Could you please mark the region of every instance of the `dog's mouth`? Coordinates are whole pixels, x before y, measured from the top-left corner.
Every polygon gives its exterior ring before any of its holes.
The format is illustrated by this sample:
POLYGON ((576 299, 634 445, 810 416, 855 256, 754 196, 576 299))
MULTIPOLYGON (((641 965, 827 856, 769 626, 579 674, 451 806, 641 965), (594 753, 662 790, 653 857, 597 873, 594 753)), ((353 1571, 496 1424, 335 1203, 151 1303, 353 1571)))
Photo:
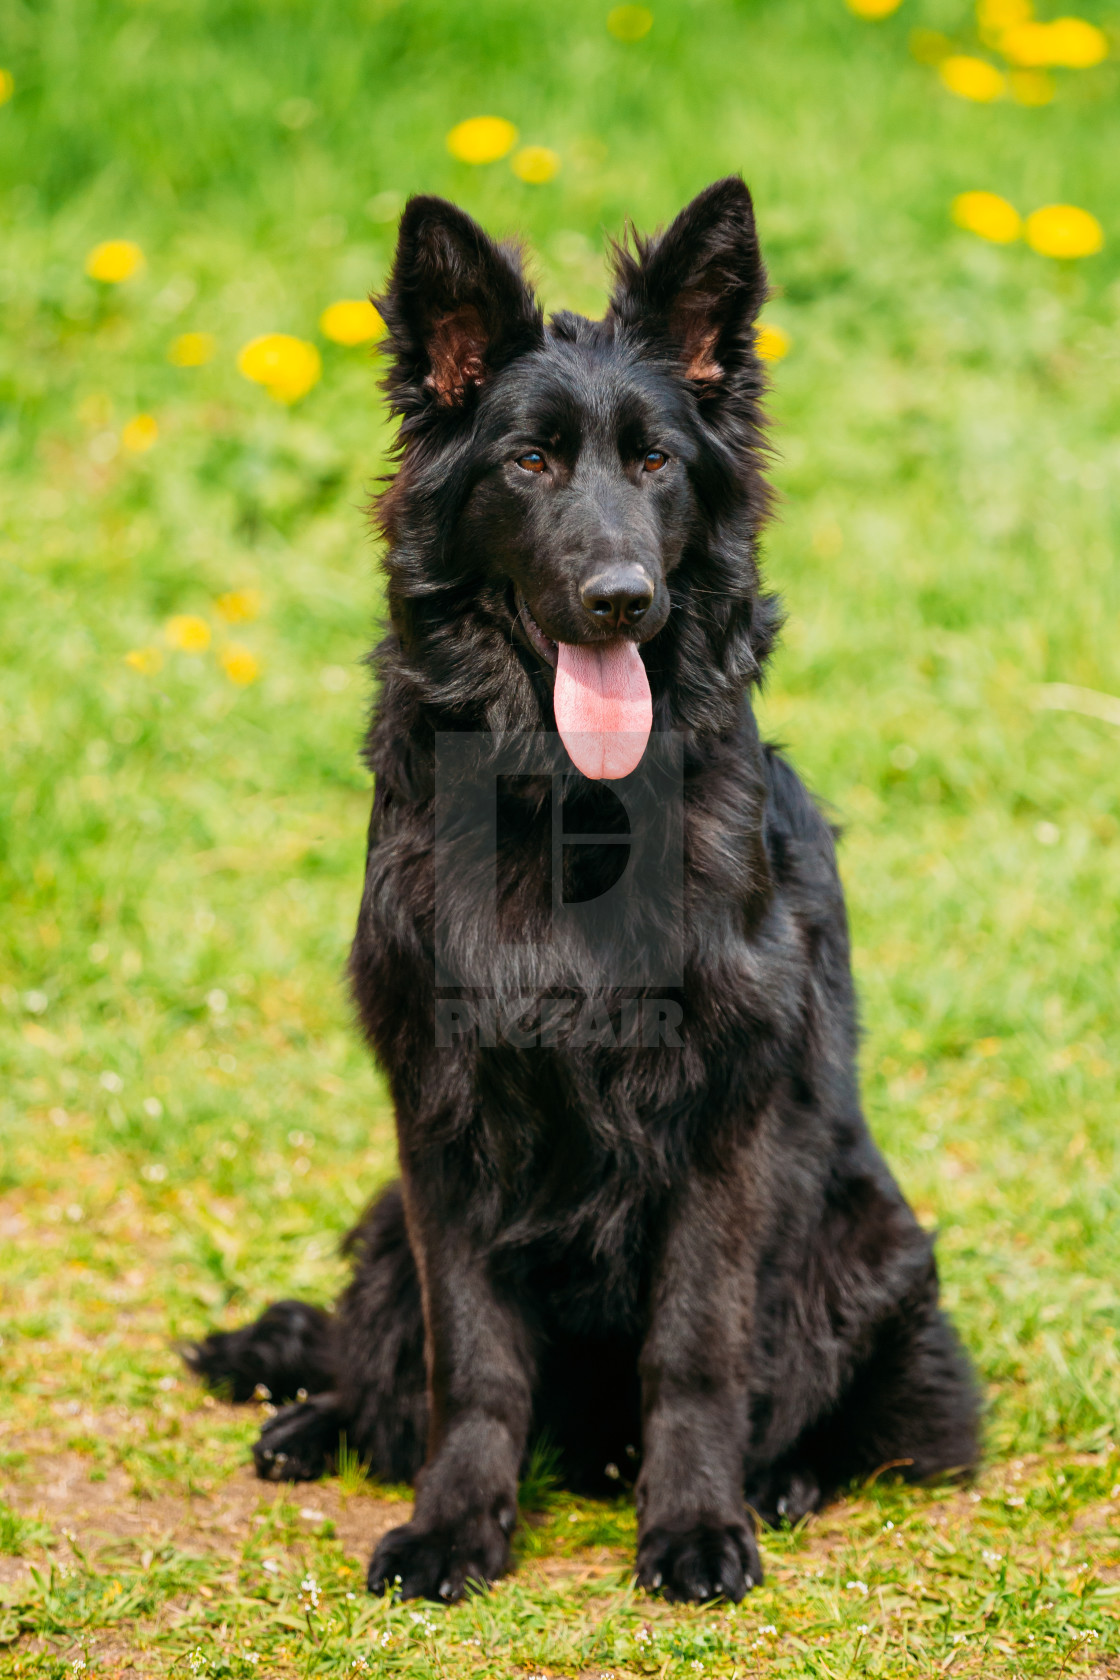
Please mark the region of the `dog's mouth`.
POLYGON ((518 619, 532 648, 555 669, 553 701, 557 729, 574 766, 590 779, 619 779, 632 773, 642 759, 652 727, 652 703, 648 677, 636 642, 622 636, 583 645, 556 641, 546 636, 518 591, 518 619))
POLYGON ((554 670, 557 665, 559 644, 545 633, 537 623, 527 603, 519 590, 515 594, 516 606, 516 621, 520 626, 532 647, 554 670))

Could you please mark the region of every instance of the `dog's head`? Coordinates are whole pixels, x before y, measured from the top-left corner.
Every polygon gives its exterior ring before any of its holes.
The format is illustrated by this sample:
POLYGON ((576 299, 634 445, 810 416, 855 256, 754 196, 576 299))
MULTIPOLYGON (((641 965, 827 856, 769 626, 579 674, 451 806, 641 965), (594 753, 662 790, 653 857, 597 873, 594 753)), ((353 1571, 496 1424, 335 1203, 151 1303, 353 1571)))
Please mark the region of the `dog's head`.
POLYGON ((752 327, 767 291, 749 192, 737 177, 708 187, 660 237, 615 252, 616 287, 602 322, 562 313, 546 325, 513 249, 495 244, 464 212, 436 197, 413 198, 403 214, 393 274, 381 306, 390 330, 388 392, 402 423, 403 466, 383 506, 395 619, 404 638, 440 634, 455 608, 502 628, 537 691, 551 686, 556 723, 576 764, 589 776, 624 776, 640 759, 653 714, 647 668, 666 668, 653 651, 673 615, 688 611, 716 639, 716 663, 756 664, 750 620, 758 600, 752 541, 766 501, 759 469, 761 376, 752 327))

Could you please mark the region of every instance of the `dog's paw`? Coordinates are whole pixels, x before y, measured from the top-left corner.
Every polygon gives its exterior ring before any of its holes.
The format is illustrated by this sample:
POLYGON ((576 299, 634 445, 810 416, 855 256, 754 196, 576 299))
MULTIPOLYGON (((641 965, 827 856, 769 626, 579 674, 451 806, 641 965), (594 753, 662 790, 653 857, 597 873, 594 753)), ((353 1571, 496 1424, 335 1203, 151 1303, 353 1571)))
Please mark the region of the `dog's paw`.
POLYGON ((328 1314, 303 1302, 285 1300, 274 1303, 254 1322, 232 1331, 215 1331, 199 1341, 182 1346, 181 1354, 189 1368, 213 1390, 224 1393, 234 1402, 247 1402, 261 1389, 277 1403, 293 1399, 303 1389, 317 1394, 331 1387, 328 1314))
POLYGON ((389 1531, 379 1542, 370 1564, 367 1583, 371 1592, 391 1591, 403 1599, 426 1598, 447 1604, 460 1599, 468 1586, 482 1588, 506 1571, 509 1559, 509 1539, 505 1526, 489 1515, 468 1517, 453 1525, 424 1528, 414 1521, 389 1531))
POLYGON ((794 1467, 774 1472, 756 1487, 747 1487, 746 1504, 770 1527, 779 1527, 783 1521, 796 1524, 806 1516, 819 1509, 823 1501, 822 1489, 814 1471, 807 1467, 794 1467))
POLYGON ((790 1473, 783 1489, 778 1492, 776 1500, 776 1510, 779 1517, 794 1524, 819 1508, 822 1498, 820 1485, 815 1475, 810 1471, 795 1471, 790 1473))
POLYGON ((668 1599, 681 1602, 703 1602, 722 1597, 738 1603, 749 1589, 760 1584, 764 1575, 755 1538, 745 1523, 723 1525, 700 1523, 683 1529, 651 1528, 639 1542, 637 1573, 638 1583, 649 1591, 660 1592, 668 1599))
POLYGON ((273 1481, 292 1481, 315 1480, 327 1473, 338 1452, 341 1418, 334 1395, 317 1396, 281 1408, 264 1426, 252 1450, 257 1474, 260 1478, 273 1481))

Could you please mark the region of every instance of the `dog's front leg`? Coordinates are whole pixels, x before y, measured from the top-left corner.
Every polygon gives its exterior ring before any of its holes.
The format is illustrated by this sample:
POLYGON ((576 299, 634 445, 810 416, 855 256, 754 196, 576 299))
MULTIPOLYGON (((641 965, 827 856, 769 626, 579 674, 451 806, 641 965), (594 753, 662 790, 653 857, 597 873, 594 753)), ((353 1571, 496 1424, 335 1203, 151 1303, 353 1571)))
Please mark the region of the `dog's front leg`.
POLYGON ((408 1196, 410 1238, 421 1276, 427 1349, 430 1420, 427 1462, 419 1477, 412 1521, 385 1534, 375 1550, 368 1576, 371 1591, 396 1588, 403 1598, 424 1597, 451 1602, 461 1596, 468 1581, 482 1586, 507 1568, 510 1536, 516 1521, 518 1472, 526 1443, 531 1414, 532 1372, 528 1333, 522 1316, 492 1285, 484 1247, 469 1232, 454 1198, 431 1197, 426 1207, 415 1190, 408 1196))
POLYGON ((681 1601, 702 1601, 720 1596, 736 1601, 763 1576, 752 1525, 743 1503, 743 1470, 748 1422, 748 1366, 755 1285, 755 1262, 750 1201, 743 1178, 705 1178, 698 1175, 684 1182, 673 1203, 651 1291, 649 1323, 640 1359, 643 1415, 643 1465, 637 1489, 639 1520, 638 1578, 641 1585, 681 1601))

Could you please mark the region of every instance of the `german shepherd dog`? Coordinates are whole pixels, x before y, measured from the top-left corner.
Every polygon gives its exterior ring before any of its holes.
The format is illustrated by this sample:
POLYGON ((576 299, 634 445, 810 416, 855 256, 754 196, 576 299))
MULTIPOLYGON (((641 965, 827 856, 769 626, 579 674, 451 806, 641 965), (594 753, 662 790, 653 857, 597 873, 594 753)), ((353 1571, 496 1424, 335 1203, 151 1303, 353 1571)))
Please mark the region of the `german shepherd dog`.
POLYGON ((405 209, 386 297, 388 395, 400 423, 400 465, 380 501, 391 627, 373 658, 380 682, 366 750, 376 781, 363 895, 350 968, 356 1005, 395 1102, 401 1172, 347 1240, 354 1278, 331 1312, 286 1300, 240 1331, 213 1334, 187 1353, 197 1372, 239 1400, 263 1386, 278 1404, 253 1452, 261 1477, 299 1480, 324 1474, 345 1442, 379 1477, 416 1482, 413 1520, 383 1536, 369 1565, 369 1588, 450 1602, 507 1570, 521 1472, 533 1441, 549 1438, 567 1486, 590 1492, 636 1481, 638 1583, 678 1601, 737 1600, 763 1578, 754 1519, 797 1521, 850 1481, 888 1467, 915 1481, 975 1464, 979 1400, 965 1355, 940 1307, 933 1250, 868 1132, 858 1099, 856 1021, 845 910, 830 828, 786 759, 759 738, 751 706, 781 615, 760 584, 757 544, 768 508, 755 320, 768 292, 748 189, 733 177, 705 189, 661 236, 615 249, 613 297, 601 321, 561 312, 546 323, 516 255, 445 200, 415 196, 405 209), (623 797, 659 753, 668 771, 635 819, 623 797), (653 873, 624 867, 642 841, 653 873))

